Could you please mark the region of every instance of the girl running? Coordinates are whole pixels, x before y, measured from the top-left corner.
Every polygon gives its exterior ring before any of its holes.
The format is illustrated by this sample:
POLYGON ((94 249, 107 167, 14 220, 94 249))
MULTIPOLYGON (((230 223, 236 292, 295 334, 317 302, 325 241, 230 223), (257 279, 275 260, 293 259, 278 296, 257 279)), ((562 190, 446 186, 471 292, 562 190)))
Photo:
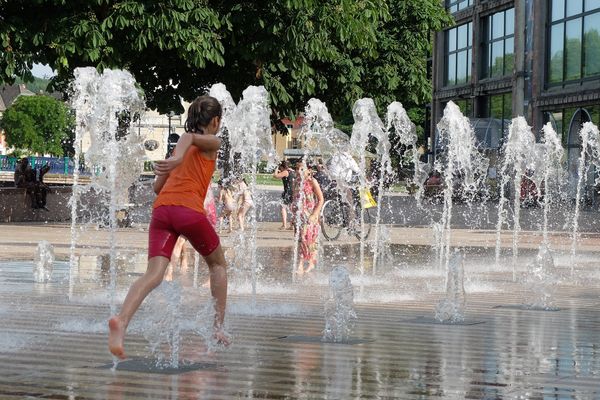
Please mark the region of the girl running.
POLYGON ((209 268, 211 294, 215 300, 214 339, 228 346, 229 340, 223 329, 227 295, 227 275, 226 264, 218 235, 208 220, 203 206, 205 197, 211 181, 221 141, 215 135, 219 129, 222 112, 221 106, 215 98, 207 96, 200 96, 190 105, 185 126, 186 132, 179 141, 176 148, 176 156, 156 163, 155 170, 157 177, 154 183, 154 190, 158 195, 153 206, 152 218, 149 229, 148 267, 144 275, 134 282, 129 291, 119 314, 109 319, 109 350, 116 356, 122 359, 126 358, 124 350, 124 338, 128 324, 146 296, 161 283, 178 237, 183 234, 204 258, 209 268))

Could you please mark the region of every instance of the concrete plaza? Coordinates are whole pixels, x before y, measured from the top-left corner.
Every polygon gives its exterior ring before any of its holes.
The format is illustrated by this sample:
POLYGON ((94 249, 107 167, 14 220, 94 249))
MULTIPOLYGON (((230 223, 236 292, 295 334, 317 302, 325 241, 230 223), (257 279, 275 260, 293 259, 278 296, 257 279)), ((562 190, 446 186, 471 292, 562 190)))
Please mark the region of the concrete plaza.
MULTIPOLYGON (((385 270, 360 272, 356 267, 358 248, 356 240, 344 236, 341 241, 324 244, 322 267, 311 276, 296 281, 291 275, 292 232, 278 230, 279 223, 264 222, 258 227, 258 259, 262 266, 255 297, 243 271, 232 268, 227 322, 234 343, 226 350, 208 351, 199 334, 184 328, 179 356, 182 363, 178 370, 153 370, 140 363, 152 355, 142 327, 158 311, 149 300, 133 320, 125 346, 135 368, 120 364, 114 372, 106 345, 106 320, 110 314, 110 297, 106 275, 93 273, 74 280, 69 277, 70 230, 68 225, 32 224, 4 224, 0 226, 0 370, 0 398, 101 399, 155 398, 160 399, 367 399, 464 398, 483 399, 600 398, 600 271, 600 234, 582 234, 573 275, 570 266, 570 240, 568 234, 554 233, 551 237, 557 276, 551 287, 557 312, 522 309, 528 294, 527 265, 533 260, 542 237, 538 233, 522 232, 516 268, 517 278, 514 283, 510 263, 511 232, 502 233, 504 266, 493 266, 495 232, 484 230, 454 230, 452 242, 466 249, 465 286, 467 297, 465 323, 454 325, 436 324, 432 317, 435 306, 444 295, 444 272, 435 266, 432 229, 390 227, 390 253, 385 270), (322 304, 327 297, 327 272, 335 263, 347 264, 352 271, 357 319, 352 337, 359 343, 336 344, 319 342, 324 325, 322 304), (32 261, 40 239, 53 243, 57 259, 51 283, 33 283, 32 261)), ((142 226, 117 231, 118 248, 138 261, 119 270, 115 296, 119 305, 130 283, 143 271, 148 230, 142 226)), ((195 288, 192 267, 168 276, 180 283, 185 298, 182 319, 194 320, 198 306, 208 302, 210 292, 202 285, 207 275, 202 267, 195 288)), ((108 231, 92 229, 80 233, 78 249, 79 256, 100 256, 108 251, 108 231)), ((239 237, 223 235, 223 245, 230 249, 239 237)))

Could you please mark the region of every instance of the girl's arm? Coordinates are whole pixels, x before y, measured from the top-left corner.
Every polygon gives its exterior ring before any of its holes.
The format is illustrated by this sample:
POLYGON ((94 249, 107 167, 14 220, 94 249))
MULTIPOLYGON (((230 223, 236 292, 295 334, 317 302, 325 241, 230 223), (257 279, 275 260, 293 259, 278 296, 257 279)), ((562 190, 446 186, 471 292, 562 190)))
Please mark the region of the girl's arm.
POLYGON ((183 160, 183 158, 189 148, 192 144, 192 135, 188 133, 184 133, 178 141, 171 157, 165 160, 159 160, 154 163, 154 171, 157 176, 167 175, 175 168, 180 165, 183 160))
POLYGON ((153 183, 153 187, 154 193, 158 195, 162 189, 167 180, 169 176, 168 172, 167 174, 163 175, 157 175, 153 183))
POLYGON ((289 176, 289 172, 286 170, 281 171, 277 170, 278 171, 274 172, 273 177, 280 179, 284 178, 285 177, 289 176))
POLYGON ((318 221, 322 207, 324 203, 324 199, 320 186, 316 180, 312 178, 310 178, 313 189, 314 192, 317 197, 318 202, 313 211, 310 217, 315 223, 318 222, 318 221))
POLYGON ((192 144, 205 152, 213 152, 219 150, 221 143, 221 139, 214 135, 197 134, 189 133, 184 133, 180 138, 177 143, 171 158, 155 162, 155 175, 162 175, 167 174, 172 170, 181 164, 187 151, 192 144))

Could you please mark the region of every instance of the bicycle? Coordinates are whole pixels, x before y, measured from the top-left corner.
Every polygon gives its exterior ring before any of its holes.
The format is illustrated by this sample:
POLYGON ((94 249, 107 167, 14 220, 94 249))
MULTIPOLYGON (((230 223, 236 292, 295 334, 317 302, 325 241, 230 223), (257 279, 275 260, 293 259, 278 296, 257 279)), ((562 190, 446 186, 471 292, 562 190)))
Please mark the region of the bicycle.
POLYGON ((338 239, 343 229, 347 229, 348 233, 354 235, 360 240, 368 238, 375 218, 372 208, 363 208, 358 198, 358 192, 353 189, 353 205, 355 208, 354 221, 350 221, 350 204, 344 200, 341 194, 337 192, 329 199, 325 201, 321 211, 321 218, 320 220, 321 230, 326 240, 331 241, 338 239), (363 211, 363 228, 361 231, 361 207, 363 211))

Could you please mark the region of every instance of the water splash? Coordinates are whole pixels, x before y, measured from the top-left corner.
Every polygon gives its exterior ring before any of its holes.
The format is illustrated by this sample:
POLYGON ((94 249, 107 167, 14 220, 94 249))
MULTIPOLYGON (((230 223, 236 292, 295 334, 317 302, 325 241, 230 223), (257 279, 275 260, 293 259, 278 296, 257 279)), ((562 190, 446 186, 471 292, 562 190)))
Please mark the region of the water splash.
POLYGON ((523 117, 518 117, 513 119, 509 127, 507 140, 503 148, 504 156, 500 172, 501 179, 499 192, 500 198, 498 208, 498 219, 496 229, 496 264, 499 264, 501 240, 501 229, 507 218, 507 211, 505 207, 508 200, 505 194, 505 188, 511 178, 513 182, 513 240, 512 245, 513 267, 513 281, 516 277, 516 258, 518 255, 518 241, 520 230, 521 188, 522 180, 531 177, 535 167, 529 164, 530 160, 535 159, 532 155, 535 144, 535 138, 531 130, 526 121, 523 117), (528 167, 531 172, 528 177, 526 174, 528 167))
POLYGON ((554 288, 556 283, 555 268, 554 260, 547 244, 541 243, 538 254, 529 266, 529 273, 525 283, 528 295, 525 301, 526 305, 531 308, 536 309, 550 310, 554 308, 553 303, 554 288))
POLYGON ((448 323, 456 323, 464 321, 464 313, 466 302, 466 296, 464 286, 464 254, 460 251, 456 249, 449 262, 446 283, 446 298, 440 301, 437 305, 435 311, 435 317, 438 321, 448 323))
POLYGON ((418 137, 416 131, 416 126, 412 122, 403 106, 400 102, 393 102, 388 106, 387 113, 387 129, 389 132, 393 131, 397 138, 396 144, 393 149, 400 157, 402 165, 407 165, 412 163, 414 167, 414 173, 411 184, 417 187, 415 195, 418 203, 421 204, 424 192, 423 185, 428 176, 429 169, 429 165, 420 161, 417 146, 418 137))
MULTIPOLYGON (((387 136, 387 132, 383 123, 377 113, 377 109, 373 100, 369 98, 364 98, 356 101, 352 109, 354 120, 350 141, 350 145, 358 156, 359 160, 359 172, 358 177, 360 189, 364 190, 368 188, 368 184, 366 174, 366 154, 370 136, 377 138, 381 148, 385 150, 389 160, 389 142, 387 136)), ((365 228, 365 208, 360 206, 360 263, 359 265, 362 276, 364 273, 364 266, 365 228)), ((362 203, 363 199, 361 194, 359 202, 362 203)))
POLYGON ((325 304, 325 328, 323 334, 323 341, 343 342, 349 339, 353 329, 354 323, 357 317, 354 308, 354 294, 348 271, 344 266, 337 266, 331 271, 329 279, 329 298, 325 304))
POLYGON ((450 101, 444 110, 444 114, 437 126, 439 134, 438 141, 442 152, 436 157, 435 168, 442 173, 444 184, 444 206, 442 216, 442 224, 439 247, 440 251, 439 257, 440 267, 448 266, 450 254, 451 224, 453 201, 455 195, 470 204, 479 196, 484 199, 488 196, 483 187, 487 173, 488 162, 478 150, 476 144, 475 135, 468 118, 464 117, 456 104, 450 101))
MULTIPOLYGON (((75 231, 78 204, 83 193, 93 189, 99 196, 107 199, 105 206, 96 217, 96 223, 100 225, 108 225, 110 234, 109 240, 110 250, 110 285, 111 293, 115 294, 116 282, 116 243, 117 211, 126 207, 128 203, 129 188, 139 177, 143 169, 143 162, 145 155, 142 136, 135 134, 132 128, 132 121, 140 117, 145 107, 143 98, 136 86, 133 76, 127 71, 105 69, 101 75, 94 68, 76 68, 74 75, 72 105, 77 115, 76 138, 77 144, 86 136, 90 139, 91 144, 85 158, 86 164, 92 172, 90 185, 73 186, 73 196, 71 200, 72 217, 71 259, 74 265, 75 242, 77 235, 75 231)), ((79 160, 81 148, 77 145, 75 160, 79 160)), ((111 314, 117 312, 114 300, 111 304, 111 314)))
POLYGON ((169 282, 165 281, 149 296, 148 303, 148 307, 153 310, 148 319, 144 321, 143 335, 149 343, 150 350, 156 359, 156 366, 168 366, 174 368, 178 368, 179 364, 179 353, 181 340, 182 320, 182 286, 177 282, 169 282), (170 355, 164 353, 162 347, 163 345, 167 345, 170 355))
POLYGON ((548 218, 550 205, 560 197, 560 189, 564 174, 562 164, 562 159, 564 155, 564 151, 559 137, 549 121, 543 128, 543 133, 542 142, 545 148, 543 160, 543 188, 544 192, 543 203, 543 225, 542 229, 543 237, 543 243, 549 246, 548 231, 548 218))
MULTIPOLYGON (((572 225, 571 246, 571 275, 574 275, 575 259, 577 248, 577 244, 579 237, 578 227, 579 221, 580 205, 582 198, 582 193, 584 182, 592 165, 600 169, 600 134, 598 128, 590 122, 584 123, 580 132, 581 144, 581 150, 579 158, 579 163, 577 173, 577 186, 575 202, 575 208, 572 225)), ((599 178, 596 178, 595 184, 598 184, 599 178)))
POLYGON ((53 246, 48 241, 44 240, 38 243, 36 255, 34 263, 33 276, 34 281, 38 283, 44 283, 50 281, 52 276, 53 268, 53 263, 55 258, 53 246))
MULTIPOLYGON (((269 96, 264 86, 250 86, 242 92, 242 98, 231 115, 231 119, 228 125, 231 150, 233 157, 239 157, 242 166, 250 167, 251 182, 248 189, 252 198, 256 202, 256 187, 257 167, 259 162, 264 159, 270 167, 274 166, 276 155, 272 141, 272 134, 270 118, 271 111, 269 107, 269 96)), ((248 249, 252 272, 253 294, 253 301, 255 301, 258 268, 256 254, 257 216, 257 210, 256 205, 250 209, 250 218, 249 225, 251 229, 249 235, 244 234, 242 241, 248 249)))

